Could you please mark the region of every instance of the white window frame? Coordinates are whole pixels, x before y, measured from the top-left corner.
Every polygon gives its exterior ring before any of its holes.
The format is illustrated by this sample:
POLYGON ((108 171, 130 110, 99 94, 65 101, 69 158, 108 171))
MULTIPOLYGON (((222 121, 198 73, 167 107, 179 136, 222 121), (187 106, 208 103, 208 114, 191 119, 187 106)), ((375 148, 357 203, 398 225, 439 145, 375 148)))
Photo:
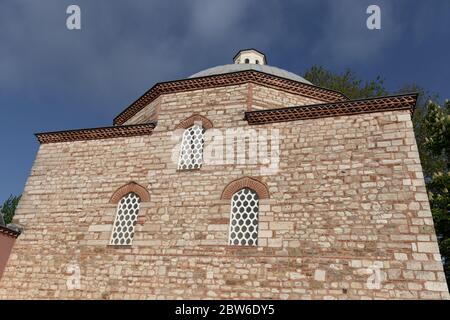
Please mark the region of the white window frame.
POLYGON ((243 188, 234 193, 231 199, 230 219, 229 226, 229 245, 252 246, 258 246, 259 212, 259 198, 257 193, 253 190, 249 188, 243 188), (238 235, 242 233, 242 237, 238 235))
POLYGON ((195 124, 184 130, 179 154, 178 166, 178 170, 190 170, 201 169, 203 162, 203 158, 204 136, 205 130, 201 124, 195 122, 195 124))
POLYGON ((139 213, 141 200, 139 196, 135 192, 130 192, 123 196, 117 204, 116 215, 114 222, 110 240, 110 245, 127 246, 132 244, 134 236, 135 231, 135 227, 139 213))

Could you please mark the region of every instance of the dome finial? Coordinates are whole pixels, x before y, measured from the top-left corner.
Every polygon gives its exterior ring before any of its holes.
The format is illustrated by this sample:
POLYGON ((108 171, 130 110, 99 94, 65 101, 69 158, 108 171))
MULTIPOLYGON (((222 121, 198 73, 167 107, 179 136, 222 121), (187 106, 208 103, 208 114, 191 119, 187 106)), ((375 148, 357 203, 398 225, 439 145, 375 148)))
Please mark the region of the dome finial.
POLYGON ((234 57, 233 60, 235 64, 258 64, 263 65, 267 64, 265 54, 255 49, 242 49, 244 50, 240 50, 234 57))

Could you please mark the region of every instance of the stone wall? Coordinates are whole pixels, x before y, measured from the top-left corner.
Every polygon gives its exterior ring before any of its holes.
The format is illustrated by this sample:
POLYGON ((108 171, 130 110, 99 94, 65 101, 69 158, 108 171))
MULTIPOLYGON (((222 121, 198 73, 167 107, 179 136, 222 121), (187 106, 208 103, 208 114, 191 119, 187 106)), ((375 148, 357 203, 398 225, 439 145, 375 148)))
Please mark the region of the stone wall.
MULTIPOLYGON (((166 111, 170 108, 176 113, 181 105, 181 111, 189 110, 189 108, 195 108, 203 113, 208 112, 216 113, 221 106, 232 105, 238 103, 246 103, 247 109, 258 110, 262 109, 279 108, 289 106, 293 106, 323 103, 322 101, 304 96, 270 88, 255 84, 250 84, 192 91, 160 96, 124 123, 125 125, 143 123, 159 119, 159 115, 163 99, 166 111), (179 98, 183 99, 180 103, 179 98), (182 105, 186 104, 188 108, 182 105)), ((173 114, 165 112, 165 116, 171 118, 173 114)))
POLYGON ((258 110, 263 109, 269 109, 287 107, 292 106, 307 105, 314 104, 323 103, 323 101, 303 96, 285 92, 278 90, 269 88, 259 85, 253 85, 252 96, 253 103, 252 104, 252 109, 258 110))
POLYGON ((99 299, 132 298, 168 299, 237 298, 310 299, 449 298, 435 235, 410 116, 407 111, 376 113, 297 121, 249 127, 244 119, 248 98, 248 85, 241 85, 160 96, 158 124, 152 136, 46 144, 41 145, 16 214, 17 222, 26 228, 17 241, 0 285, 0 298, 64 298, 95 298, 99 299), (280 159, 278 171, 271 172, 260 170, 265 165, 245 164, 205 165, 197 171, 177 171, 176 157, 178 140, 172 138, 174 127, 196 112, 212 121, 215 131, 235 127, 278 132, 280 137, 280 159), (230 201, 220 199, 224 189, 231 181, 247 176, 257 179, 268 186, 269 198, 260 200, 259 247, 228 246, 230 201), (133 244, 129 247, 108 246, 117 205, 109 201, 115 191, 132 180, 149 190, 150 201, 142 202, 133 244), (69 291, 67 283, 76 272, 80 272, 80 287, 69 291))

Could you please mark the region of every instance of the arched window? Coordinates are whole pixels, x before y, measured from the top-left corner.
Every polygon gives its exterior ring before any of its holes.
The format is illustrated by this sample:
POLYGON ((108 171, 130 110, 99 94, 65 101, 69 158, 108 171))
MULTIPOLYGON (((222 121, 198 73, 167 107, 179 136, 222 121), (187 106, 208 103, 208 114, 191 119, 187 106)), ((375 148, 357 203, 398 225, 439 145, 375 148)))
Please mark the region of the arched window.
POLYGON ((259 198, 257 193, 251 189, 247 188, 244 188, 234 193, 231 199, 230 230, 229 228, 229 245, 241 245, 256 246, 258 243, 258 226, 259 204, 259 198))
POLYGON ((185 130, 183 134, 181 147, 178 165, 178 170, 184 170, 199 169, 202 164, 203 156, 204 134, 205 130, 201 124, 202 123, 196 123, 185 130))
POLYGON ((259 64, 259 60, 256 60, 255 63, 258 64, 259 64))
POLYGON ((246 59, 245 60, 246 65, 247 64, 251 63, 250 62, 248 58, 246 59))
POLYGON ((117 210, 116 217, 114 223, 110 241, 110 245, 131 245, 133 239, 134 233, 134 227, 136 223, 139 211, 139 207, 141 199, 137 194, 133 192, 129 192, 120 199, 117 206, 117 210))

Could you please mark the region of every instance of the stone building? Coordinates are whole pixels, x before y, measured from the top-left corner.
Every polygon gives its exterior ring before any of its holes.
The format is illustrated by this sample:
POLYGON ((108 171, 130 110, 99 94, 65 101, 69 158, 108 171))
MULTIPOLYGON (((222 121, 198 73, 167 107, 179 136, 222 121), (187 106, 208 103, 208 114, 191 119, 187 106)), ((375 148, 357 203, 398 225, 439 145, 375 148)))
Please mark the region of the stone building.
POLYGON ((268 65, 264 54, 252 49, 240 51, 234 58, 234 63, 207 69, 184 79, 156 84, 115 118, 111 127, 41 133, 36 135, 40 146, 14 220, 24 228, 13 249, 0 284, 0 298, 57 299, 204 299, 449 299, 411 120, 417 97, 412 94, 353 100, 338 92, 317 86, 290 72, 268 65))
MULTIPOLYGON (((0 280, 7 263, 9 256, 14 245, 15 241, 20 234, 21 230, 13 225, 6 225, 1 212, 0 213, 0 280)), ((1 286, 1 281, 0 284, 1 286)))

